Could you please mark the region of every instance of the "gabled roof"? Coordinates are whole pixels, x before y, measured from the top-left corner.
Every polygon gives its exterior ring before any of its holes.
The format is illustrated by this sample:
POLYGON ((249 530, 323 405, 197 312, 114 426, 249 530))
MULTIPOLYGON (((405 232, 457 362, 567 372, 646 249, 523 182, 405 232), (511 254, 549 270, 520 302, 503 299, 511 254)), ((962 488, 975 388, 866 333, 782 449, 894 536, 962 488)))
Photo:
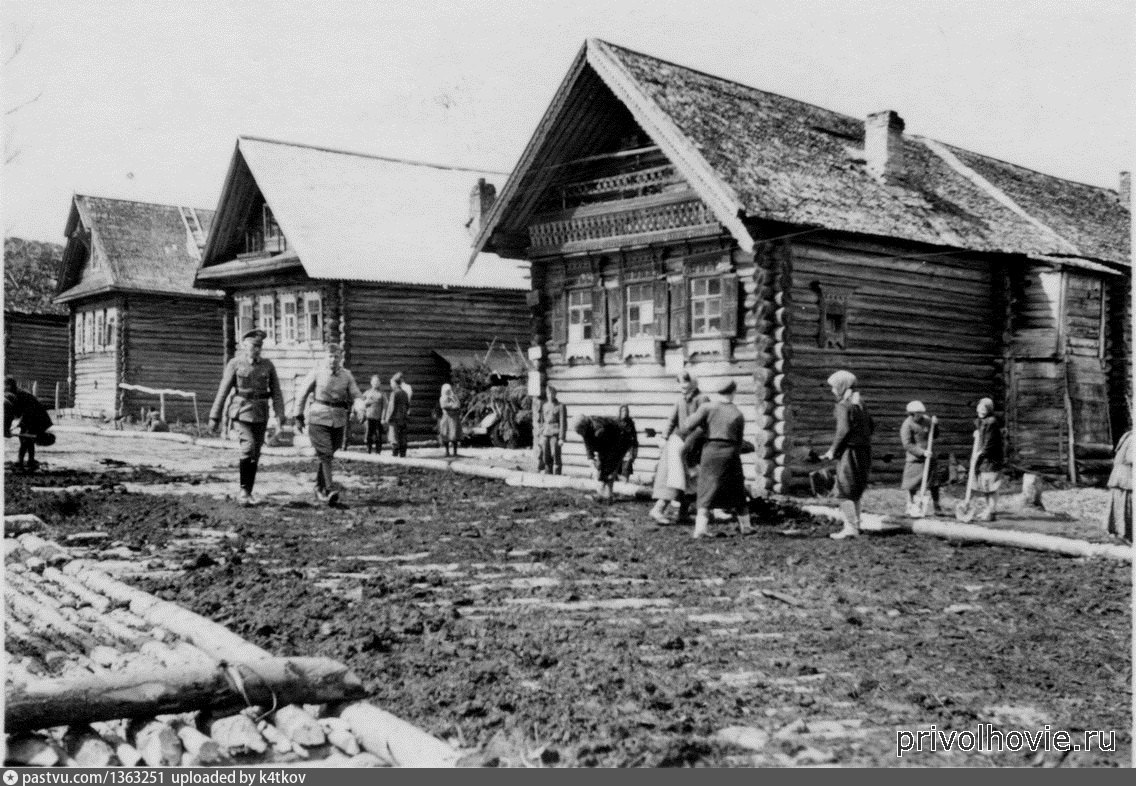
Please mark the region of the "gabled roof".
POLYGON ((422 163, 244 136, 239 138, 218 207, 217 221, 204 250, 202 269, 230 262, 242 248, 245 224, 254 195, 259 191, 306 274, 311 278, 467 287, 529 289, 528 265, 502 261, 488 253, 465 275, 472 242, 466 227, 470 217, 470 192, 481 177, 490 183, 504 179, 503 173, 422 163))
POLYGON ((66 301, 98 293, 123 290, 167 294, 217 297, 223 293, 193 288, 193 282, 201 251, 200 244, 211 225, 214 211, 209 210, 76 194, 73 198, 65 232, 67 239, 57 283, 57 301, 66 301))
POLYGON ((904 137, 905 172, 901 182, 889 186, 868 172, 863 159, 864 121, 797 100, 765 92, 591 38, 582 48, 484 224, 474 249, 522 256, 525 228, 545 184, 546 173, 572 157, 586 154, 587 138, 596 139, 598 121, 581 119, 580 114, 603 109, 605 92, 624 106, 744 249, 752 248, 755 219, 906 240, 978 251, 1089 259, 1128 266, 1130 211, 1120 206, 1115 191, 1060 179, 916 136, 904 137))

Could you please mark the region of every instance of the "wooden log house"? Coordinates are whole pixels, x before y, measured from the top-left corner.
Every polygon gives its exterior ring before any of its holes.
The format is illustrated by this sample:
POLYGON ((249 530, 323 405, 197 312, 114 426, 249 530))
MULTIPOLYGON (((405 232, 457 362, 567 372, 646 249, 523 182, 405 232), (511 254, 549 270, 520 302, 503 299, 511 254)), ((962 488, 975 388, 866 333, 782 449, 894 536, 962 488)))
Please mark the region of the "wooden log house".
POLYGON ((275 363, 290 410, 299 384, 321 358, 325 344, 336 341, 344 348, 345 363, 364 389, 373 373, 381 375, 385 390, 392 375, 400 370, 413 390, 409 438, 428 439, 436 432, 431 412, 451 369, 447 359, 486 353, 495 341, 510 347, 529 343, 528 266, 485 255, 466 273, 471 237, 470 197, 479 207, 492 198, 492 181, 499 173, 427 164, 243 136, 238 140, 196 280, 199 286, 222 288, 226 292, 224 330, 216 345, 230 358, 240 335, 255 326, 268 333, 263 354, 275 363))
POLYGON ((13 377, 21 388, 35 393, 38 399, 49 408, 56 407, 56 391, 60 393, 60 405, 66 402, 67 384, 69 319, 66 313, 39 313, 4 309, 4 374, 13 377))
MULTIPOLYGON (((515 169, 485 217, 474 251, 531 261, 536 332, 531 353, 572 414, 613 414, 625 402, 640 427, 662 428, 676 394, 675 372, 690 368, 708 388, 728 376, 737 382, 748 436, 759 449, 743 461, 758 493, 799 491, 832 438, 833 400, 824 380, 839 367, 855 372, 877 424, 873 469, 876 482, 896 483, 904 465, 899 430, 908 400, 919 399, 944 422, 940 449, 967 461, 976 400, 990 395, 1009 420, 1008 440, 1014 465, 1063 474, 1085 469, 1129 426, 1123 397, 1129 375, 1130 273, 1128 194, 1060 179, 908 133, 896 112, 881 112, 860 120, 595 40, 588 40, 573 62, 515 169)), ((587 472, 582 445, 572 434, 566 448, 566 471, 587 472)), ((640 471, 649 478, 658 447, 644 444, 640 471)))
MULTIPOLYGON (((120 384, 197 393, 200 418, 204 418, 224 364, 220 345, 222 292, 195 288, 193 280, 213 214, 211 210, 83 195, 74 195, 65 231, 67 239, 60 268, 55 303, 65 304, 70 311, 69 366, 72 393, 70 405, 78 414, 104 418, 125 416, 138 417, 143 409, 160 410, 160 396, 121 388, 120 384)), ((169 395, 164 399, 166 421, 196 422, 193 399, 169 395)))

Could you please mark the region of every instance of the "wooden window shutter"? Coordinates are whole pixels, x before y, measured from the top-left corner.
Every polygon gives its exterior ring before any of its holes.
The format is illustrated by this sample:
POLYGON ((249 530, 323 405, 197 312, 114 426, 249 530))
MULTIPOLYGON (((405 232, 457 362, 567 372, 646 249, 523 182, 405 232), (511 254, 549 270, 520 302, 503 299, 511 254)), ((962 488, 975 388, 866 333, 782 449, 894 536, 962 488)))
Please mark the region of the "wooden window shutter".
POLYGON ((670 304, 670 341, 675 342, 685 341, 689 338, 690 330, 690 318, 686 294, 687 281, 685 280, 669 284, 670 304))
POLYGON ((626 318, 624 306, 624 289, 622 285, 607 290, 607 311, 609 330, 609 343, 614 346, 619 346, 626 337, 626 318))
POLYGON ((566 291, 561 291, 553 298, 553 307, 551 311, 551 338, 552 342, 562 347, 566 344, 568 339, 567 328, 567 298, 568 296, 566 291))
POLYGON ((597 344, 606 344, 608 340, 608 327, 606 289, 601 285, 592 290, 592 330, 593 342, 597 344))
POLYGON ((668 317, 668 286, 664 278, 654 281, 654 334, 656 339, 665 341, 667 337, 668 317))
POLYGON ((724 337, 736 337, 738 330, 738 313, 739 309, 738 296, 738 283, 737 276, 731 272, 721 277, 721 332, 724 337))

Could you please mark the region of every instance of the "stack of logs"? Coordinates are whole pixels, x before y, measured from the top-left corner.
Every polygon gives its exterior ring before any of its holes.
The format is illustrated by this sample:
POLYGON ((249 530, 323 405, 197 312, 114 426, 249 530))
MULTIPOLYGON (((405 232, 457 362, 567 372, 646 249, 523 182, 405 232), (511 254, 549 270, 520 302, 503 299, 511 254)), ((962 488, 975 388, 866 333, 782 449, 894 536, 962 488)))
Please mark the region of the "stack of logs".
POLYGON ((6 762, 11 765, 136 766, 284 765, 350 767, 385 766, 454 766, 461 752, 361 699, 364 693, 362 683, 344 665, 319 657, 277 658, 210 620, 111 578, 86 561, 72 559, 66 550, 30 531, 5 539, 6 609, 6 762))

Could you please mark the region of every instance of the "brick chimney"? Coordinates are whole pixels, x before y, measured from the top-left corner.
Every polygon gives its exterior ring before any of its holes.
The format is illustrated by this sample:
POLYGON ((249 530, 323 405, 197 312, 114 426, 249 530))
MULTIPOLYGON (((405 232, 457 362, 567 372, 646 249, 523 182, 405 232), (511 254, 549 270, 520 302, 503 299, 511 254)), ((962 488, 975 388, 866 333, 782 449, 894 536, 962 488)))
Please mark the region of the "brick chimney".
POLYGON ((889 110, 868 115, 865 122, 865 151, 866 165, 870 173, 885 183, 891 183, 902 177, 904 169, 903 150, 903 134, 905 123, 896 112, 889 110))
POLYGON ((1131 209, 1130 203, 1131 193, 1131 173, 1127 171, 1121 171, 1119 177, 1119 190, 1118 188, 1119 203, 1126 209, 1131 209))
POLYGON ((491 208, 496 198, 496 187, 491 183, 487 183, 484 178, 480 178, 471 190, 470 199, 470 217, 466 225, 471 237, 475 239, 480 233, 485 217, 491 208))

